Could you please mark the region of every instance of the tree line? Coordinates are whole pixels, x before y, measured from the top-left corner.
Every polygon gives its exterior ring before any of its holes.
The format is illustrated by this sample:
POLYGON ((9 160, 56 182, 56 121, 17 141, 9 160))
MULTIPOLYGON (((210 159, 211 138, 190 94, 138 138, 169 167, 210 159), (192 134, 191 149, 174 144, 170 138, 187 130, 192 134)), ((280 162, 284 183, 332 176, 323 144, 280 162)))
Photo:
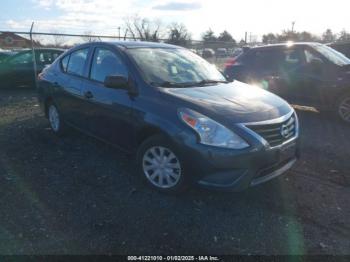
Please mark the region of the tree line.
MULTIPOLYGON (((125 19, 125 33, 135 39, 139 39, 147 41, 156 41, 165 40, 170 43, 180 45, 184 45, 193 39, 191 34, 183 23, 173 23, 164 27, 160 20, 151 20, 146 18, 142 18, 138 16, 133 16, 125 19)), ((310 32, 304 31, 299 32, 292 30, 284 30, 279 34, 270 33, 262 35, 262 43, 269 43, 287 41, 314 41, 327 43, 337 41, 350 41, 350 33, 344 30, 337 34, 330 29, 328 29, 320 36, 316 35, 310 32)), ((225 42, 235 44, 244 44, 247 42, 242 38, 238 43, 227 30, 225 30, 217 35, 210 27, 208 30, 202 33, 200 41, 208 43, 215 42, 225 42)))
POLYGON ((339 42, 350 41, 350 32, 349 34, 346 30, 342 30, 339 34, 333 33, 332 29, 327 29, 321 36, 315 35, 307 31, 297 32, 289 30, 285 30, 280 34, 269 33, 262 36, 262 42, 266 44, 273 43, 289 41, 294 41, 317 42, 328 43, 335 42, 339 42))
MULTIPOLYGON (((159 42, 160 41, 172 44, 186 47, 199 45, 212 48, 223 47, 231 48, 229 47, 243 46, 247 44, 246 39, 242 39, 238 42, 226 29, 217 35, 211 28, 201 34, 201 40, 193 40, 192 35, 183 23, 172 23, 165 26, 161 20, 153 20, 135 15, 124 19, 124 24, 119 30, 118 34, 121 39, 128 39, 159 42)), ((350 41, 350 34, 345 29, 339 33, 334 33, 331 29, 327 29, 321 36, 316 35, 306 31, 299 32, 292 30, 284 30, 280 33, 270 33, 262 35, 262 42, 265 44, 275 43, 289 41, 322 42, 324 43, 350 41)), ((63 37, 59 36, 54 36, 54 43, 57 47, 63 45, 63 37)), ((98 41, 101 40, 97 37, 86 36, 81 38, 86 42, 98 41)), ((85 35, 96 35, 91 31, 86 31, 85 35)))

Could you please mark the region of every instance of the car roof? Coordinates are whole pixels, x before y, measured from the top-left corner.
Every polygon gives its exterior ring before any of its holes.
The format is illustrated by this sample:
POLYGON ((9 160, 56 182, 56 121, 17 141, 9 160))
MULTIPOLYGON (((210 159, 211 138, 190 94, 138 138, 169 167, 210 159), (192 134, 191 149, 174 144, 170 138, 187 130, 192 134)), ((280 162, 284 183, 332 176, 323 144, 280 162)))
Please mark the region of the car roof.
MULTIPOLYGON (((38 51, 55 51, 62 52, 66 51, 64 49, 56 48, 36 48, 33 50, 38 51)), ((18 55, 18 53, 31 51, 33 49, 26 48, 24 49, 18 49, 14 51, 11 52, 16 52, 18 55)))
POLYGON ((183 48, 181 47, 169 44, 163 43, 154 42, 140 41, 119 41, 117 42, 112 42, 113 44, 127 48, 138 48, 142 47, 159 48, 183 48))
POLYGON ((333 46, 350 46, 350 41, 345 41, 343 42, 337 42, 329 43, 326 45, 333 46))
POLYGON ((88 46, 92 45, 101 44, 113 45, 115 46, 129 49, 134 48, 146 48, 144 47, 151 48, 166 48, 175 49, 182 48, 182 47, 169 44, 156 42, 140 41, 110 41, 112 42, 106 41, 97 41, 99 42, 84 43, 86 44, 77 45, 74 49, 83 47, 84 46, 88 46))
POLYGON ((283 43, 271 44, 260 46, 259 46, 248 48, 249 51, 249 49, 254 50, 270 49, 279 48, 287 47, 298 46, 312 46, 321 45, 320 43, 316 42, 287 42, 283 43))

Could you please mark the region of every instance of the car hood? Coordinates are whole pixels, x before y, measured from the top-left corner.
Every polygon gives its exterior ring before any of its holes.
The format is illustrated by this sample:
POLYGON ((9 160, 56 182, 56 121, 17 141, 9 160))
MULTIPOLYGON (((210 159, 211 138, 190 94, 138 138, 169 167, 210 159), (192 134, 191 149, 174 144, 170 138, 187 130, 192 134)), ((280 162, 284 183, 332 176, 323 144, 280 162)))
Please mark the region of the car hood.
MULTIPOLYGON (((237 123, 245 123, 269 120, 277 118, 287 114, 292 110, 288 103, 279 97, 258 87, 255 87, 235 80, 234 82, 226 84, 221 84, 210 86, 206 86, 186 88, 162 88, 162 91, 172 96, 187 102, 185 106, 211 117, 220 118, 237 123)), ((178 103, 180 106, 181 102, 178 103)))

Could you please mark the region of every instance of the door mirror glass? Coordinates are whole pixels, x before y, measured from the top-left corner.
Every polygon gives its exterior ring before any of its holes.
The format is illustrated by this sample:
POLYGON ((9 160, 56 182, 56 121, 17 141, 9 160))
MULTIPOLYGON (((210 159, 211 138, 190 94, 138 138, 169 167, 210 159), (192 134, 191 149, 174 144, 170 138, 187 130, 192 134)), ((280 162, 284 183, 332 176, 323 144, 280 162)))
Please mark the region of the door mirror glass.
POLYGON ((108 77, 107 75, 104 81, 104 85, 109 88, 122 89, 126 89, 128 86, 128 80, 126 77, 118 75, 109 75, 108 77))

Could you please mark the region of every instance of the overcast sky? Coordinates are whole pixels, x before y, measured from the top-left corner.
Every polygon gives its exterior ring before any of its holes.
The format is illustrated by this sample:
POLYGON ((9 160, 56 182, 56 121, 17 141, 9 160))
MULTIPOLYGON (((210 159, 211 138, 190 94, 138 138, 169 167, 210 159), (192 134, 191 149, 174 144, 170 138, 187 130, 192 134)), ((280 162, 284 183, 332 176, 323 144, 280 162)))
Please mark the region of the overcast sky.
POLYGON ((117 34, 119 26, 123 26, 123 18, 136 14, 142 17, 162 20, 164 24, 175 22, 184 23, 192 34, 194 39, 200 38, 202 32, 210 28, 217 33, 227 29, 237 41, 243 38, 245 30, 259 37, 263 34, 269 32, 279 33, 284 29, 290 29, 293 20, 295 23, 295 31, 310 31, 317 34, 322 34, 328 27, 337 33, 344 29, 350 32, 350 21, 349 16, 350 0, 334 0, 330 1, 318 0, 295 0, 291 1, 277 0, 242 0, 238 1, 210 0, 190 0, 186 1, 178 0, 132 0, 128 1, 98 0, 13 0, 9 1, 1 1, 0 30, 28 30, 32 21, 36 23, 35 31, 41 31, 73 33, 91 31, 97 34, 117 34))

